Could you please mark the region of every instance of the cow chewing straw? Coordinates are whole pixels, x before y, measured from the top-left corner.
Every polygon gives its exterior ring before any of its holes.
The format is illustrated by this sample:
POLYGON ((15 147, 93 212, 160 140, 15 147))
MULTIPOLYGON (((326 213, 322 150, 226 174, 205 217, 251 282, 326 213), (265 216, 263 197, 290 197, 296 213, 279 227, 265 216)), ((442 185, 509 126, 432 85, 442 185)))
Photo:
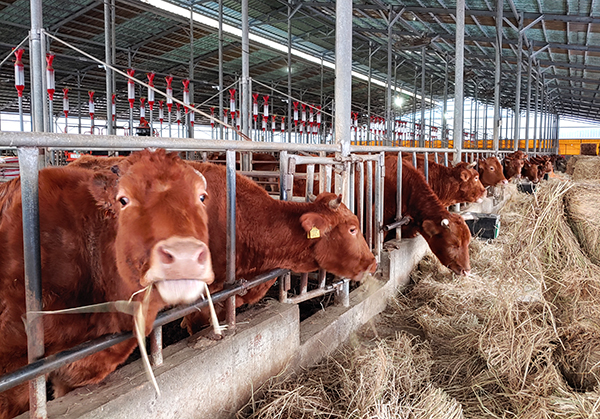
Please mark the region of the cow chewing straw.
POLYGON ((571 181, 552 180, 543 183, 534 195, 514 193, 502 210, 502 229, 497 240, 486 242, 474 240, 471 245, 472 274, 468 277, 456 277, 432 256, 424 258, 412 275, 412 284, 400 294, 376 320, 372 340, 354 338, 338 353, 302 374, 286 379, 274 379, 256 392, 251 402, 238 412, 237 418, 313 417, 334 418, 495 418, 600 418, 600 266, 592 263, 580 246, 565 214, 565 196, 577 190, 571 181))

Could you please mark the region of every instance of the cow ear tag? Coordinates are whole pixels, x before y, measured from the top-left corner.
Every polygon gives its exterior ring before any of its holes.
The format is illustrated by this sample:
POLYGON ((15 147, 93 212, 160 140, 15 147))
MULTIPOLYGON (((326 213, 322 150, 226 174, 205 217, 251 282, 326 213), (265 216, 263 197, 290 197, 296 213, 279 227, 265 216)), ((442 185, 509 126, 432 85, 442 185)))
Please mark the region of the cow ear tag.
POLYGON ((307 237, 310 239, 320 238, 320 231, 317 227, 313 226, 309 232, 308 231, 307 237))

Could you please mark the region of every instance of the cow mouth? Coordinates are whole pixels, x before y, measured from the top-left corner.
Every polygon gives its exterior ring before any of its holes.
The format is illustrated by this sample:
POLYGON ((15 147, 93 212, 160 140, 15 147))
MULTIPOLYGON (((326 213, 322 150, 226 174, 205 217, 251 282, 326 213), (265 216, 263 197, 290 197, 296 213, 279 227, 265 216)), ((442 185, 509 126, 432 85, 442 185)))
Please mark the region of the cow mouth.
POLYGON ((195 301, 205 294, 207 283, 201 280, 193 279, 173 279, 169 280, 162 280, 154 282, 154 284, 164 302, 168 304, 187 304, 195 301))
POLYGON ((360 283, 367 278, 368 275, 376 272, 378 266, 377 262, 373 262, 366 270, 361 272, 355 276, 350 278, 352 281, 360 283))

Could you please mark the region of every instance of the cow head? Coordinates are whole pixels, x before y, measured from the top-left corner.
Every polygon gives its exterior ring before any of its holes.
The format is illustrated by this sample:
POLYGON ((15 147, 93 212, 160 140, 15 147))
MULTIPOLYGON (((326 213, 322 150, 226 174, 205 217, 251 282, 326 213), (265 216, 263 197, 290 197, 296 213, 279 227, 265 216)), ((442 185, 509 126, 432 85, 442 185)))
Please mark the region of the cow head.
POLYGON ((300 218, 301 225, 307 233, 308 240, 313 241, 312 251, 319 267, 339 276, 350 278, 357 281, 361 280, 366 272, 376 272, 376 261, 365 240, 359 228, 359 220, 345 205, 341 203, 342 197, 332 193, 321 193, 316 198, 309 212, 304 213, 300 218))
POLYGON ((461 202, 481 202, 481 199, 485 196, 486 191, 479 179, 479 174, 474 168, 473 170, 474 163, 470 164, 463 162, 458 164, 453 168, 454 176, 459 180, 460 184, 459 189, 461 194, 460 199, 461 202))
POLYGON ((114 247, 118 272, 132 289, 140 289, 153 283, 165 304, 190 303, 203 295, 204 283, 211 284, 214 279, 208 245, 207 211, 203 202, 208 198, 206 192, 206 181, 202 175, 186 164, 174 153, 167 153, 161 149, 156 151, 145 150, 133 154, 108 170, 96 172, 90 190, 97 202, 108 214, 116 219, 116 235, 114 247))
POLYGON ((479 159, 478 164, 478 169, 481 183, 485 187, 490 186, 494 186, 498 184, 507 184, 508 182, 503 173, 503 169, 501 163, 497 158, 492 156, 485 159, 479 159))
POLYGON ((504 174, 506 179, 519 178, 521 177, 521 173, 523 168, 524 162, 522 159, 518 159, 510 158, 506 157, 503 162, 504 170, 504 174))
POLYGON ((439 220, 425 219, 422 224, 422 235, 428 243, 431 250, 436 256, 442 264, 452 270, 456 275, 464 275, 470 273, 470 264, 468 248, 471 237, 470 231, 464 220, 460 215, 453 213, 449 213, 449 217, 439 220))
POLYGON ((539 183, 539 169, 537 164, 531 163, 528 161, 524 161, 521 173, 523 177, 525 177, 530 180, 533 184, 539 183))

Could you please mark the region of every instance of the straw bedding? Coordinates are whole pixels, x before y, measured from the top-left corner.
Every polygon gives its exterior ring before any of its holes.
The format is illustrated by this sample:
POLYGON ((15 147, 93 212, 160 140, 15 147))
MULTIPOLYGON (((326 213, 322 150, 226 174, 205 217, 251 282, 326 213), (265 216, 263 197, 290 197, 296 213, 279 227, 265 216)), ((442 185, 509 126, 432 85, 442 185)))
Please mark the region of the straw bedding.
MULTIPOLYGON (((591 262, 582 240, 571 220, 576 195, 587 187, 566 180, 552 180, 542 184, 536 195, 513 194, 501 211, 503 227, 498 238, 492 242, 473 241, 470 248, 472 271, 470 277, 456 277, 433 257, 424 258, 412 275, 412 282, 379 317, 333 356, 311 369, 282 381, 274 380, 256 393, 252 401, 238 413, 238 418, 457 418, 600 418, 600 266, 591 262)), ((598 220, 587 228, 600 230, 598 220)))

